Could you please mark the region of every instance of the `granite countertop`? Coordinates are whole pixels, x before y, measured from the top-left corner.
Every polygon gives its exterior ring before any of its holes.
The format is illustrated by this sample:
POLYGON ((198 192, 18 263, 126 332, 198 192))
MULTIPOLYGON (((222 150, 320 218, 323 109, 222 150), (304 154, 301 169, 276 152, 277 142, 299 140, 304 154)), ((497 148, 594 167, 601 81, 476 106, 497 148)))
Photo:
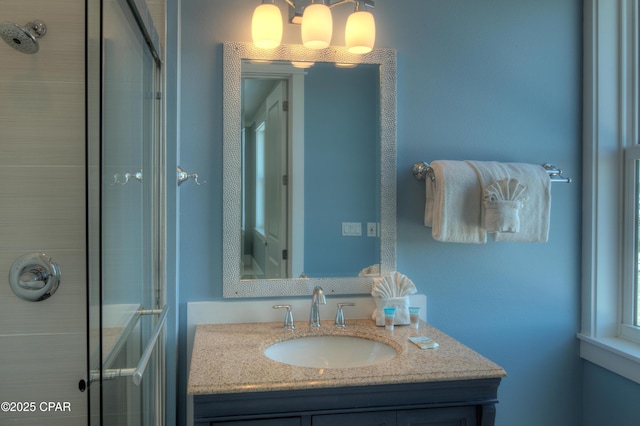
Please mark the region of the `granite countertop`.
POLYGON ((200 324, 196 329, 188 382, 188 394, 197 395, 319 388, 478 379, 506 377, 504 369, 428 324, 421 322, 419 329, 413 329, 408 326, 396 326, 394 331, 386 330, 368 319, 348 320, 345 330, 335 329, 332 321, 323 321, 321 330, 311 330, 305 325, 298 325, 295 330, 284 330, 281 322, 273 323, 200 324), (264 349, 274 343, 296 337, 327 334, 363 337, 382 342, 394 347, 399 354, 392 360, 372 366, 336 369, 297 367, 271 360, 263 354, 264 349), (420 335, 429 336, 440 345, 435 349, 420 349, 407 338, 420 335))

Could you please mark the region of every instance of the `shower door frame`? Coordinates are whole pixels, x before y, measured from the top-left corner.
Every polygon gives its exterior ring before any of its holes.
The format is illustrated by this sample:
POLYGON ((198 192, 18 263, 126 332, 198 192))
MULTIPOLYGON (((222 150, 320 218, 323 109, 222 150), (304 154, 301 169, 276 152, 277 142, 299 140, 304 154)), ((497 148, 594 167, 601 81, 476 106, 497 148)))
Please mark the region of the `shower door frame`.
MULTIPOLYGON (((103 174, 102 160, 105 56, 104 41, 104 0, 86 0, 86 38, 87 164, 87 289, 87 336, 87 376, 80 384, 81 390, 85 385, 88 390, 89 409, 88 424, 103 424, 103 406, 104 390, 101 382, 107 379, 107 372, 103 371, 103 363, 108 356, 103 353, 103 297, 102 232, 103 185, 108 185, 103 174)), ((166 287, 164 250, 166 238, 165 231, 165 178, 164 107, 161 97, 163 86, 163 50, 156 30, 144 0, 125 0, 152 57, 152 72, 153 98, 150 119, 152 168, 155 173, 143 175, 145 180, 150 180, 151 234, 149 238, 152 249, 150 263, 153 285, 152 306, 146 306, 146 313, 157 317, 154 331, 143 333, 146 342, 150 334, 156 334, 155 346, 152 363, 141 383, 144 392, 152 391, 151 398, 143 397, 141 412, 148 413, 152 407, 159 408, 150 419, 142 418, 142 425, 165 425, 166 406, 165 351, 165 331, 158 333, 153 332, 166 329, 166 287), (150 375, 159 381, 154 385, 148 384, 150 375)), ((131 377, 121 377, 116 380, 131 380, 131 377)))

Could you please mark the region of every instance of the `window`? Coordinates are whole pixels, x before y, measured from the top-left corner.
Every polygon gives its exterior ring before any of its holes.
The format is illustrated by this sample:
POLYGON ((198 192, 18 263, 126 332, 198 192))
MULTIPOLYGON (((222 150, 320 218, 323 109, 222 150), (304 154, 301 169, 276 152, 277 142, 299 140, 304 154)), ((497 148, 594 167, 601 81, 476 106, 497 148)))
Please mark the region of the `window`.
POLYGON ((640 174, 640 147, 637 143, 625 149, 624 172, 624 218, 623 225, 624 229, 623 248, 623 271, 622 275, 623 287, 622 291, 623 297, 623 306, 621 336, 640 343, 640 317, 639 300, 640 296, 638 274, 640 266, 639 234, 640 192, 639 178, 640 174))
POLYGON ((640 231, 640 145, 636 145, 633 150, 629 150, 628 155, 633 159, 634 167, 631 178, 635 187, 633 192, 632 219, 632 228, 635 232, 631 248, 633 255, 631 258, 632 263, 631 267, 633 271, 632 283, 635 294, 634 300, 635 304, 633 308, 633 315, 636 327, 640 327, 640 237, 639 239, 640 231))
POLYGON ((638 0, 585 0, 584 5, 584 39, 583 98, 584 102, 583 133, 583 249, 582 328, 579 334, 581 356, 586 359, 640 384, 640 313, 638 271, 640 260, 638 242, 638 219, 640 204, 638 185, 640 150, 638 143, 639 126, 638 65, 638 0))

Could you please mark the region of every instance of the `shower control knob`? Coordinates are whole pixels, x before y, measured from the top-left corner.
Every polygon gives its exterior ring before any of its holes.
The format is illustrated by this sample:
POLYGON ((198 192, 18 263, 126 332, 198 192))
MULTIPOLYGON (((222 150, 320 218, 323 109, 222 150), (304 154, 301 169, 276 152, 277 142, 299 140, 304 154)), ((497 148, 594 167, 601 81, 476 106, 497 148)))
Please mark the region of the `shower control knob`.
POLYGON ((30 253, 22 256, 15 260, 10 269, 9 274, 9 281, 12 291, 19 297, 28 301, 42 301, 54 294, 58 287, 60 282, 60 270, 57 264, 51 257, 44 253, 30 253))

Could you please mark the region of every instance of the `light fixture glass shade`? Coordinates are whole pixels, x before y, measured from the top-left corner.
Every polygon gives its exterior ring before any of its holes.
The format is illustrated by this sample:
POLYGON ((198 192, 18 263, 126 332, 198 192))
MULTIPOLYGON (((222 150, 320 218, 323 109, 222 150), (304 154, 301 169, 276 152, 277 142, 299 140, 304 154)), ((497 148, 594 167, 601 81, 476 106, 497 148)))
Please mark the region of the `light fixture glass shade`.
POLYGON ((310 4, 305 8, 302 19, 301 32, 303 45, 308 48, 315 49, 322 49, 328 47, 331 41, 333 25, 331 11, 329 7, 323 4, 310 4))
POLYGON ((283 27, 283 22, 280 9, 275 4, 260 4, 254 11, 252 21, 252 36, 253 42, 256 47, 269 49, 274 48, 280 45, 282 39, 283 27))
POLYGON ((375 21, 373 16, 370 12, 364 11, 356 11, 349 16, 347 22, 345 32, 346 45, 348 52, 355 54, 363 54, 368 53, 373 49, 375 42, 375 21))

